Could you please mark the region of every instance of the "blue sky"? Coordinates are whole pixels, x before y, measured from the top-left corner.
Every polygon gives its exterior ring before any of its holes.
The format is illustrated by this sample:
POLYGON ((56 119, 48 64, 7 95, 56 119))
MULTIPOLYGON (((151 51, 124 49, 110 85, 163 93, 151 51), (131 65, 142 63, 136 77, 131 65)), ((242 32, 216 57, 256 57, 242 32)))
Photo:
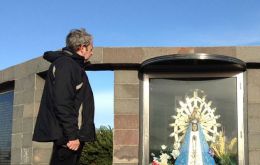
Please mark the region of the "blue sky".
POLYGON ((108 125, 112 127, 114 126, 113 120, 114 118, 114 108, 114 96, 114 89, 113 91, 114 83, 114 75, 112 71, 87 71, 87 72, 92 89, 94 94, 95 104, 95 124, 98 129, 101 125, 108 126, 108 125))
POLYGON ((40 56, 45 50, 54 50, 64 46, 64 39, 69 30, 73 28, 84 27, 95 36, 95 46, 202 46, 258 45, 260 45, 260 0, 254 0, 159 0, 97 0, 93 1, 87 0, 42 0, 38 1, 34 0, 1 0, 0 7, 0 56, 1 58, 0 69, 40 56))
MULTIPOLYGON (((93 34, 95 46, 107 47, 120 46, 126 47, 141 46, 227 46, 260 45, 260 0, 254 0, 159 0, 92 0, 43 0, 39 1, 33 0, 2 0, 0 4, 0 55, 1 59, 0 66, 0 70, 42 55, 44 51, 58 49, 64 46, 64 39, 69 30, 75 28, 83 27, 93 34)), ((105 84, 93 85, 94 92, 99 93, 101 98, 103 97, 108 98, 107 93, 113 94, 113 72, 90 72, 90 78, 93 84, 99 84, 95 82, 108 82, 105 84)))

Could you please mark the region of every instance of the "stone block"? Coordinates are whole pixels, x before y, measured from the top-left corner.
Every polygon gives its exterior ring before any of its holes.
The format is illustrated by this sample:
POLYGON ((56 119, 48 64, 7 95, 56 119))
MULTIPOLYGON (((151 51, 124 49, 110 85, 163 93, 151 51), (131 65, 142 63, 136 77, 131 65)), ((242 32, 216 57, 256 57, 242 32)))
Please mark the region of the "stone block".
POLYGON ((38 89, 43 89, 44 88, 45 80, 41 77, 38 75, 36 75, 36 83, 35 88, 38 89))
POLYGON ((33 117, 28 117, 30 118, 23 118, 23 128, 22 132, 25 133, 32 133, 33 131, 33 117))
POLYGON ((104 62, 103 61, 103 48, 99 47, 95 47, 93 52, 93 56, 91 56, 90 61, 92 64, 96 64, 104 62))
POLYGON ((142 48, 103 48, 103 63, 139 63, 142 61, 142 57, 144 54, 142 48))
POLYGON ((35 102, 34 107, 33 117, 37 117, 38 115, 39 110, 40 106, 40 102, 35 102))
POLYGON ((30 104, 34 102, 35 101, 34 98, 35 97, 34 90, 31 90, 27 89, 29 90, 24 90, 23 93, 24 97, 23 95, 23 104, 30 104))
POLYGON ((115 114, 139 114, 139 100, 138 98, 136 99, 113 99, 115 100, 114 109, 115 114))
POLYGON ((15 89, 16 91, 31 90, 35 89, 35 74, 31 74, 23 78, 19 79, 18 78, 15 82, 15 89))
POLYGON ((248 131, 251 132, 260 132, 260 124, 258 124, 260 120, 260 104, 248 104, 248 131))
POLYGON ((20 164, 21 162, 21 155, 22 151, 21 153, 21 148, 12 148, 11 151, 11 163, 12 165, 15 164, 20 164))
POLYGON ((15 79, 20 79, 27 76, 28 74, 28 72, 26 72, 26 67, 24 63, 21 64, 17 65, 16 64, 15 71, 15 79))
POLYGON ((15 105, 17 106, 13 106, 13 120, 19 119, 23 117, 23 113, 24 107, 23 105, 15 105))
POLYGON ((34 90, 31 90, 27 89, 29 90, 24 90, 23 93, 23 104, 30 104, 34 102, 34 90))
POLYGON ((15 72, 14 70, 15 75, 15 79, 20 79, 27 76, 31 74, 33 74, 37 73, 39 69, 38 70, 38 65, 39 61, 38 58, 37 58, 30 60, 23 63, 15 66, 15 72))
POLYGON ((249 165, 260 165, 260 150, 250 150, 249 153, 249 165))
POLYGON ((53 145, 53 143, 51 142, 37 142, 33 141, 32 144, 33 148, 39 148, 48 149, 52 149, 53 145))
POLYGON ((259 125, 260 118, 248 118, 248 132, 260 132, 260 123, 259 125))
POLYGON ((21 148, 22 146, 22 133, 15 133, 17 134, 12 134, 12 139, 11 144, 12 142, 11 147, 14 148, 21 148))
POLYGON ((36 75, 37 74, 33 73, 29 75, 25 78, 24 82, 24 86, 23 84, 24 87, 24 90, 34 90, 35 89, 36 81, 36 75))
POLYGON ((249 132, 248 134, 248 138, 249 150, 260 150, 260 140, 259 142, 260 136, 260 132, 249 132))
POLYGON ((236 57, 236 47, 197 47, 195 48, 194 49, 194 53, 205 53, 210 54, 223 55, 227 56, 236 57))
POLYGON ((113 161, 115 163, 126 163, 127 165, 129 164, 138 163, 138 148, 139 150, 138 146, 114 146, 114 150, 113 161))
POLYGON ((43 91, 43 89, 36 89, 35 92, 35 102, 41 102, 42 95, 43 91))
POLYGON ((21 117, 19 118, 13 119, 12 126, 12 133, 14 134, 23 132, 22 131, 22 122, 23 118, 21 117))
POLYGON ((22 91, 16 92, 15 90, 14 95, 14 102, 13 103, 16 107, 18 105, 22 105, 23 103, 23 92, 22 91))
POLYGON ((31 104, 25 104, 24 107, 23 116, 24 118, 28 118, 33 117, 34 109, 34 103, 29 103, 31 104))
POLYGON ((24 133, 23 136, 22 143, 22 147, 23 147, 27 148, 32 147, 32 133, 24 133))
POLYGON ((139 141, 139 130, 137 129, 127 129, 121 130, 118 129, 114 131, 114 145, 138 145, 139 141))
POLYGON ((42 58, 43 57, 39 57, 35 59, 37 62, 37 67, 36 71, 37 73, 42 72, 48 70, 48 69, 50 65, 50 63, 42 58))
POLYGON ((159 56, 169 55, 174 54, 187 54, 194 53, 194 48, 190 47, 143 47, 144 55, 142 61, 144 61, 151 58, 159 56))
POLYGON ((17 93, 18 91, 21 92, 23 91, 23 84, 24 86, 23 81, 22 79, 18 79, 20 80, 15 80, 15 88, 14 88, 17 93))
POLYGON ((15 67, 14 66, 12 67, 10 67, 2 71, 2 74, 3 78, 2 76, 3 82, 10 81, 14 80, 15 78, 15 73, 14 75, 15 71, 14 73, 15 67))
POLYGON ((52 150, 53 149, 43 148, 34 148, 33 151, 33 163, 36 164, 45 163, 49 163, 50 161, 52 150))
POLYGON ((116 99, 121 98, 139 98, 139 85, 137 84, 115 84, 114 89, 115 89, 114 94, 114 96, 116 99))
POLYGON ((33 121, 32 126, 33 127, 32 130, 34 131, 35 126, 37 118, 38 117, 33 117, 33 121))
POLYGON ((25 91, 16 92, 15 90, 14 95, 14 105, 16 105, 29 104, 34 102, 34 90, 23 90, 25 91))
POLYGON ((117 84, 139 84, 138 73, 138 71, 115 71, 114 83, 117 84))
POLYGON ((103 48, 103 63, 117 63, 118 59, 117 56, 117 52, 116 48, 103 48))
POLYGON ((114 117, 115 129, 139 129, 139 115, 115 115, 114 117))
POLYGON ((259 119, 260 121, 260 104, 248 104, 248 118, 252 118, 259 119))
POLYGON ((236 54, 237 58, 238 58, 246 62, 260 62, 260 56, 259 51, 260 53, 260 47, 258 46, 248 46, 244 47, 236 47, 236 54))
POLYGON ((31 164, 32 162, 32 148, 22 148, 21 163, 24 164, 31 164))
POLYGON ((36 73, 37 72, 39 67, 39 63, 43 62, 42 61, 42 60, 47 61, 45 60, 41 57, 37 57, 32 59, 28 61, 27 61, 24 63, 28 72, 29 69, 30 73, 29 71, 30 75, 32 73, 36 73))
POLYGON ((260 86, 260 81, 259 83, 260 77, 260 70, 258 69, 250 69, 248 70, 247 71, 247 75, 248 83, 250 83, 254 84, 258 86, 260 86))
POLYGON ((260 103, 260 70, 254 69, 250 69, 249 71, 248 69, 247 81, 248 99, 248 103, 260 103))

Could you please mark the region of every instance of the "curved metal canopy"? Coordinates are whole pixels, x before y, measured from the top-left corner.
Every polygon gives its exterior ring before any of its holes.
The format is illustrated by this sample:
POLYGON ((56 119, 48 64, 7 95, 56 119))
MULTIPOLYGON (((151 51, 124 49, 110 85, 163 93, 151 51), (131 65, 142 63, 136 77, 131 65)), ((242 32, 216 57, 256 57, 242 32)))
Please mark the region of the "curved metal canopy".
POLYGON ((198 53, 196 54, 176 54, 161 56, 149 59, 143 62, 140 67, 139 72, 142 73, 165 72, 227 72, 240 71, 242 72, 246 70, 246 63, 236 58, 222 55, 208 54, 198 53))

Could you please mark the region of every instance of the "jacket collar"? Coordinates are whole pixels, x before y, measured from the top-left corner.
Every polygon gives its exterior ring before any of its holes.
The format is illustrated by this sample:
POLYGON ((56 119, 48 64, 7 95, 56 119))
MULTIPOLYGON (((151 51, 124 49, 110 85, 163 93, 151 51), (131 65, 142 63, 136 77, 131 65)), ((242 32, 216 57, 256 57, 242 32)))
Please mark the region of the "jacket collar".
POLYGON ((74 51, 67 47, 66 47, 62 49, 62 53, 63 51, 67 56, 71 57, 75 62, 77 62, 83 69, 85 65, 85 61, 84 57, 81 56, 74 51))

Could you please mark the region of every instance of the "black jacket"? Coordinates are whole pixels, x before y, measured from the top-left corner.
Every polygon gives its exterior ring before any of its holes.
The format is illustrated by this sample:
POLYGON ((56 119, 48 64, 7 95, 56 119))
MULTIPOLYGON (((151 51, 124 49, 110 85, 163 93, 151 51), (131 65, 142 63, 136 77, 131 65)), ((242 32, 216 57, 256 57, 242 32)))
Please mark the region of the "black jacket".
POLYGON ((47 60, 52 63, 47 73, 46 79, 37 120, 35 126, 33 137, 33 141, 46 142, 62 139, 71 140, 80 139, 80 141, 87 142, 94 141, 96 137, 94 122, 94 100, 91 87, 84 69, 84 58, 65 47, 62 51, 50 51, 45 53, 43 57, 47 60), (78 125, 79 110, 82 103, 82 122, 80 129, 78 125))

